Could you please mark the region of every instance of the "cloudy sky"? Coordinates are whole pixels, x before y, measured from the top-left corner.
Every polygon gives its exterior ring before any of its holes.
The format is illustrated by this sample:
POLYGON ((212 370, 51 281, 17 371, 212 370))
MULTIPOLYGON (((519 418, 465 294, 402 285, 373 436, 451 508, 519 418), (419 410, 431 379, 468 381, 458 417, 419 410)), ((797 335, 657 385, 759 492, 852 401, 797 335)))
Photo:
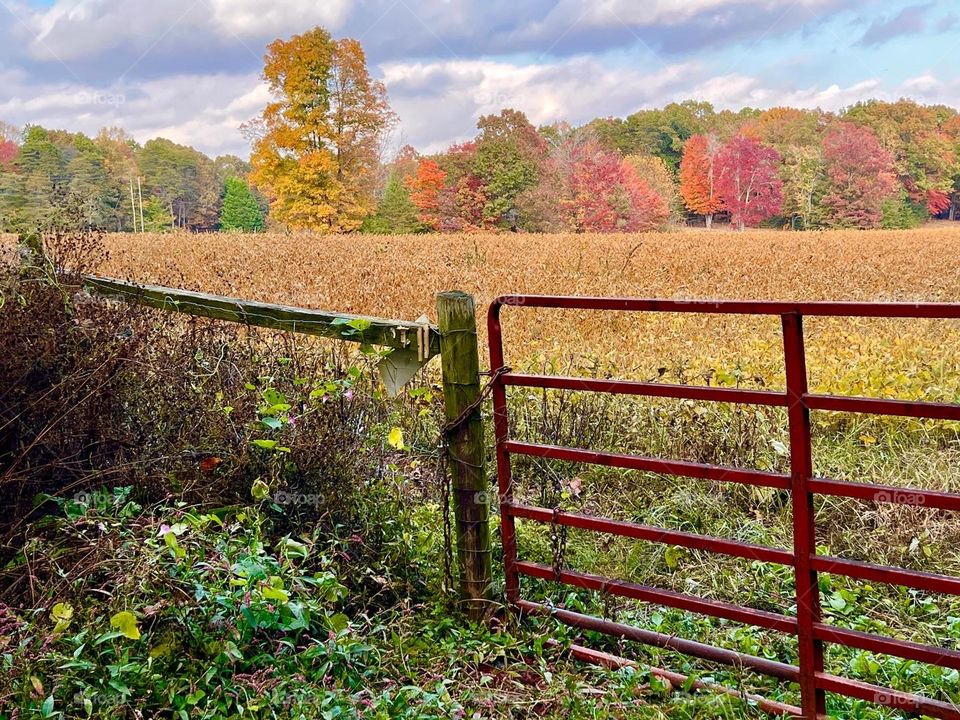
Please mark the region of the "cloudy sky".
POLYGON ((269 97, 259 77, 265 44, 320 24, 336 35, 358 38, 366 49, 373 74, 383 79, 401 122, 395 142, 409 142, 423 150, 437 150, 472 135, 477 116, 508 106, 523 109, 535 124, 564 119, 577 124, 596 116, 619 115, 689 97, 707 100, 720 107, 788 105, 837 109, 860 99, 906 97, 960 106, 960 75, 956 71, 956 37, 960 30, 960 0, 901 2, 891 0, 265 0, 0 0, 0 119, 94 133, 104 125, 121 125, 141 141, 160 135, 213 154, 249 154, 237 126, 257 114, 269 97))

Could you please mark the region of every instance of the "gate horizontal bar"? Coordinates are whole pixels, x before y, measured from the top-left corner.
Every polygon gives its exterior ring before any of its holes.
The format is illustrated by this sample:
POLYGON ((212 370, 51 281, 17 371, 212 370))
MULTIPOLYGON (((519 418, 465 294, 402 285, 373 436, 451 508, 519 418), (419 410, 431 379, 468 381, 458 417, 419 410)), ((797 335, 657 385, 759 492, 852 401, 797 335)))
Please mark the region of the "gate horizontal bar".
POLYGON ((752 485, 786 490, 790 488, 790 476, 784 474, 711 465, 685 461, 679 461, 558 446, 537 444, 517 441, 505 441, 501 446, 508 452, 512 453, 571 462, 577 462, 695 478, 752 485))
POLYGON ((517 571, 531 577, 559 582, 570 585, 693 612, 795 635, 797 631, 797 619, 789 616, 684 594, 570 570, 562 570, 557 574, 552 567, 527 561, 517 561, 516 566, 517 571))
POLYGON ((716 300, 677 300, 575 296, 505 295, 493 300, 493 306, 514 306, 561 309, 666 312, 705 314, 773 315, 796 314, 811 316, 899 318, 960 319, 960 304, 946 303, 914 303, 898 302, 888 303, 815 301, 803 302, 716 300))
POLYGON ((877 484, 849 482, 826 478, 810 478, 807 483, 810 490, 823 496, 847 497, 865 501, 893 504, 917 506, 927 508, 955 511, 960 511, 960 494, 877 484))
POLYGON ((632 538, 670 544, 695 549, 706 550, 742 558, 793 566, 794 557, 790 551, 680 531, 670 530, 658 527, 563 511, 557 511, 547 508, 505 502, 501 507, 502 511, 516 517, 547 523, 555 522, 560 525, 632 538))
POLYGON ((699 642, 636 627, 526 600, 519 600, 519 606, 522 611, 534 614, 551 616, 568 625, 621 637, 626 639, 661 648, 673 650, 694 657, 737 667, 749 668, 783 680, 797 681, 799 671, 796 666, 768 659, 745 654, 699 642))
POLYGON ((786 393, 766 390, 746 390, 742 389, 619 380, 528 374, 507 373, 501 377, 503 384, 512 386, 581 391, 642 396, 698 400, 785 407, 787 403, 786 393))
MULTIPOLYGON (((747 390, 743 389, 579 377, 508 373, 502 379, 504 385, 512 386, 605 393, 626 395, 710 401, 780 407, 788 406, 786 393, 769 390, 747 390)), ((944 420, 960 420, 960 404, 935 402, 831 395, 808 393, 802 396, 803 403, 811 410, 845 412, 944 420)))
POLYGON ((827 691, 863 700, 914 713, 918 713, 945 720, 960 720, 960 710, 955 705, 914 694, 900 691, 818 671, 815 675, 817 686, 827 691))
POLYGON ((803 400, 806 406, 812 410, 846 412, 945 420, 960 420, 960 405, 944 403, 828 395, 805 394, 803 400))
POLYGON ((960 578, 957 577, 887 566, 828 556, 813 556, 810 561, 814 569, 821 572, 875 582, 903 586, 933 592, 960 595, 960 578))
POLYGON ((772 715, 794 718, 800 716, 802 712, 800 708, 731 687, 690 677, 681 673, 669 671, 662 668, 639 663, 619 656, 578 645, 571 644, 568 651, 576 658, 592 664, 604 666, 614 670, 626 667, 641 667, 647 669, 650 674, 667 680, 674 686, 721 693, 739 699, 772 715))
POLYGON ((818 623, 814 625, 814 636, 826 642, 940 666, 960 670, 960 652, 910 641, 900 640, 869 633, 818 623))

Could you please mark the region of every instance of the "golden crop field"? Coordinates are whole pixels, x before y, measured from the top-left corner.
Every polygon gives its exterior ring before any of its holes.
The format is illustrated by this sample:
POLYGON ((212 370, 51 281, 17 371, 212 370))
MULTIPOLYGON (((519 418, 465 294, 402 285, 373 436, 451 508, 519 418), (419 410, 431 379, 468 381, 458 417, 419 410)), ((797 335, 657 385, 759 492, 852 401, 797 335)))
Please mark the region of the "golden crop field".
MULTIPOLYGON (((474 294, 482 311, 496 295, 512 293, 562 294, 712 299, 960 301, 960 228, 941 224, 911 231, 833 231, 816 233, 697 231, 627 235, 571 235, 483 234, 410 236, 214 235, 110 235, 107 239, 112 255, 103 274, 259 300, 402 319, 434 314, 434 295, 441 290, 460 289, 474 294)), ((507 308, 504 313, 510 363, 553 363, 557 372, 572 365, 578 372, 615 372, 620 376, 647 379, 661 374, 689 382, 736 382, 731 376, 739 367, 743 377, 781 386, 782 358, 778 320, 551 311, 507 308)), ((950 322, 807 319, 811 382, 815 389, 880 396, 957 398, 960 388, 960 327, 950 322)))

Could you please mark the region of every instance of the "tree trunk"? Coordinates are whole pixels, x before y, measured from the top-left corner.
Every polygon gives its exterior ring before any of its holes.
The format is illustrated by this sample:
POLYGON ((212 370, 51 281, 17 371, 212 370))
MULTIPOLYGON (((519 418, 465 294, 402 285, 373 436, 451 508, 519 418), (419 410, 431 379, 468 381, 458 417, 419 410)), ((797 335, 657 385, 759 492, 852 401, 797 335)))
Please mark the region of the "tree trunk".
POLYGON ((949 220, 953 222, 956 218, 957 201, 956 197, 951 197, 951 202, 949 210, 949 220))
POLYGON ((741 232, 745 231, 745 226, 744 222, 741 218, 738 223, 738 230, 741 232))
POLYGON ((713 215, 712 213, 705 215, 705 224, 707 229, 711 229, 712 227, 713 215))

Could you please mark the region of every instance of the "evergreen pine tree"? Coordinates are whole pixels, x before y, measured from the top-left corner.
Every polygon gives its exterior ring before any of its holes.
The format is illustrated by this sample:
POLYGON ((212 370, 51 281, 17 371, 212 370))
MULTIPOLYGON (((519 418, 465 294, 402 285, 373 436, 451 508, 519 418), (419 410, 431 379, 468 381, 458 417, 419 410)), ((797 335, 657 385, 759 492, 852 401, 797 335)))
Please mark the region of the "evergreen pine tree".
POLYGON ((376 214, 367 218, 361 229, 365 232, 380 234, 407 234, 423 232, 425 229, 419 218, 419 213, 416 207, 410 199, 410 193, 401 180, 396 174, 392 174, 388 180, 376 214))
POLYGON ((228 177, 225 181, 225 188, 220 220, 220 230, 239 230, 247 232, 256 232, 262 230, 264 225, 264 219, 255 197, 245 181, 237 177, 228 177))

